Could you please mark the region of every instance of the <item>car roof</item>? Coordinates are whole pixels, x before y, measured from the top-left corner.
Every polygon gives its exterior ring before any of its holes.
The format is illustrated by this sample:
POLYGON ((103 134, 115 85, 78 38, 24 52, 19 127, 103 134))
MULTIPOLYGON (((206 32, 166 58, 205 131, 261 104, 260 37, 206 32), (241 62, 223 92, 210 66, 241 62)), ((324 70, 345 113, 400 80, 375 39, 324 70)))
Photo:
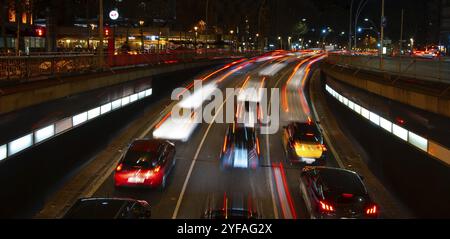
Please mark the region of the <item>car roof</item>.
POLYGON ((130 144, 129 151, 136 152, 156 152, 159 150, 160 146, 166 143, 166 141, 150 139, 138 139, 134 141, 130 144))
POLYGON ((339 168, 323 167, 311 167, 308 171, 315 171, 320 179, 322 184, 327 187, 326 190, 330 194, 334 194, 349 193, 362 196, 367 194, 367 191, 363 182, 359 175, 355 172, 348 170, 339 168))
POLYGON ((139 201, 130 199, 108 198, 82 198, 77 201, 67 213, 63 218, 78 219, 112 219, 117 218, 126 206, 130 206, 139 201))

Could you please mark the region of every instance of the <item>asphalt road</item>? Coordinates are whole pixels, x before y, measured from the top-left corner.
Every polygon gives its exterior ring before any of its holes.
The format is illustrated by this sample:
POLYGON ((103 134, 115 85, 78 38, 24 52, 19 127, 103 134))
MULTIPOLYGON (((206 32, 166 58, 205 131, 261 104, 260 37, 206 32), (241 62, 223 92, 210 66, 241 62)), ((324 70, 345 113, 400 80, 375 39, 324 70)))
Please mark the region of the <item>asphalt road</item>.
MULTIPOLYGON (((284 67, 265 79, 267 88, 278 88, 282 91, 280 95, 281 124, 278 133, 273 135, 259 135, 262 159, 257 169, 221 169, 219 156, 228 125, 224 123, 200 124, 186 143, 176 142, 176 165, 169 178, 168 184, 165 190, 127 189, 115 190, 112 173, 93 195, 97 197, 122 197, 146 200, 152 205, 152 218, 165 219, 175 218, 184 219, 196 219, 201 217, 208 199, 212 197, 221 197, 233 195, 250 195, 258 203, 259 213, 265 218, 306 218, 307 216, 298 186, 301 168, 287 164, 285 155, 281 141, 282 127, 291 121, 306 121, 309 116, 313 119, 309 106, 308 97, 297 86, 305 86, 308 77, 304 77, 312 60, 311 56, 301 56, 293 55, 271 60, 259 62, 255 61, 251 62, 246 61, 214 75, 207 81, 219 81, 218 86, 224 93, 226 88, 240 88, 246 80, 259 82, 263 79, 259 72, 272 64, 283 63, 284 67)), ((154 108, 155 112, 162 111, 168 113, 173 105, 166 107, 170 102, 169 95, 163 104, 159 104, 161 108, 154 108)), ((327 166, 337 166, 335 159, 331 154, 327 161, 327 166)), ((149 118, 152 128, 158 123, 159 117, 149 118)), ((152 129, 149 128, 145 137, 152 138, 152 129)), ((225 106, 221 110, 226 111, 225 106)))

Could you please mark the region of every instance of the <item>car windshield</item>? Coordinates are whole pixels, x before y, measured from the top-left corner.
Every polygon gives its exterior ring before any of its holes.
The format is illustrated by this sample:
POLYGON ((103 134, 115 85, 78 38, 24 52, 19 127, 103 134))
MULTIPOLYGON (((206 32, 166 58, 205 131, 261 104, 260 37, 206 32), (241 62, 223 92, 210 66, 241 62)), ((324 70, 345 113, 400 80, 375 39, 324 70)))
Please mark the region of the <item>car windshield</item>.
POLYGON ((128 207, 126 206, 131 206, 131 203, 129 202, 117 200, 81 200, 76 203, 65 216, 64 218, 69 219, 113 219, 121 217, 120 212, 122 212, 122 209, 128 207))
POLYGON ((328 169, 321 169, 319 178, 323 187, 323 192, 326 198, 339 198, 343 194, 350 194, 356 196, 365 196, 366 192, 365 188, 360 178, 354 173, 342 170, 328 169))

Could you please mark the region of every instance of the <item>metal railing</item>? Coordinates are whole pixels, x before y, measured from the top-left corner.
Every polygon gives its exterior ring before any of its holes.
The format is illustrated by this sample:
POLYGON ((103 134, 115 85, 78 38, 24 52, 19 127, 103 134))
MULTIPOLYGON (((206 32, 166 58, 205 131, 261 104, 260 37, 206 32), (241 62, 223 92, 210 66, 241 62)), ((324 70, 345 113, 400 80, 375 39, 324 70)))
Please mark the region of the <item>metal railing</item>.
POLYGON ((236 52, 232 52, 228 50, 214 49, 198 49, 196 50, 171 50, 162 52, 146 53, 135 53, 115 54, 105 55, 102 62, 98 55, 92 54, 59 54, 40 56, 0 56, 0 83, 8 81, 13 82, 24 82, 58 76, 71 75, 97 71, 140 66, 148 66, 166 64, 186 63, 205 60, 210 60, 237 57, 250 57, 261 53, 256 51, 236 52))
POLYGON ((327 62, 336 65, 364 70, 386 73, 394 75, 398 78, 405 77, 429 81, 432 81, 446 83, 450 83, 450 58, 438 57, 430 59, 415 57, 409 57, 405 56, 397 57, 383 57, 382 62, 379 56, 367 56, 343 54, 329 53, 327 60, 327 62))

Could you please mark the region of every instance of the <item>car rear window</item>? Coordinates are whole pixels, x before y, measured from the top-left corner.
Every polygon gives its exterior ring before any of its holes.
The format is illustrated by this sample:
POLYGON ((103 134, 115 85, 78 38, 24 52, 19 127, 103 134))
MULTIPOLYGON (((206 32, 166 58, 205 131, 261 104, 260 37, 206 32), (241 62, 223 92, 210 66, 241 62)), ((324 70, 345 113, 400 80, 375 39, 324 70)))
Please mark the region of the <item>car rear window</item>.
POLYGON ((112 219, 122 216, 119 214, 122 210, 122 208, 126 208, 129 203, 131 206, 131 203, 123 201, 117 200, 87 200, 85 201, 78 201, 70 210, 65 216, 64 218, 69 219, 112 219))
POLYGON ((319 175, 319 179, 323 187, 323 191, 326 197, 337 197, 345 193, 350 194, 357 196, 362 196, 366 195, 366 191, 364 186, 360 178, 356 174, 342 170, 326 169, 321 169, 319 175))
POLYGON ((304 123, 306 124, 296 124, 294 127, 294 136, 295 140, 301 141, 312 142, 319 142, 321 136, 319 131, 315 125, 311 124, 312 125, 308 124, 304 123))
POLYGON ((126 154, 124 158, 123 162, 125 166, 136 167, 141 167, 150 168, 155 167, 158 161, 161 144, 150 143, 143 141, 135 142, 130 148, 126 154))

